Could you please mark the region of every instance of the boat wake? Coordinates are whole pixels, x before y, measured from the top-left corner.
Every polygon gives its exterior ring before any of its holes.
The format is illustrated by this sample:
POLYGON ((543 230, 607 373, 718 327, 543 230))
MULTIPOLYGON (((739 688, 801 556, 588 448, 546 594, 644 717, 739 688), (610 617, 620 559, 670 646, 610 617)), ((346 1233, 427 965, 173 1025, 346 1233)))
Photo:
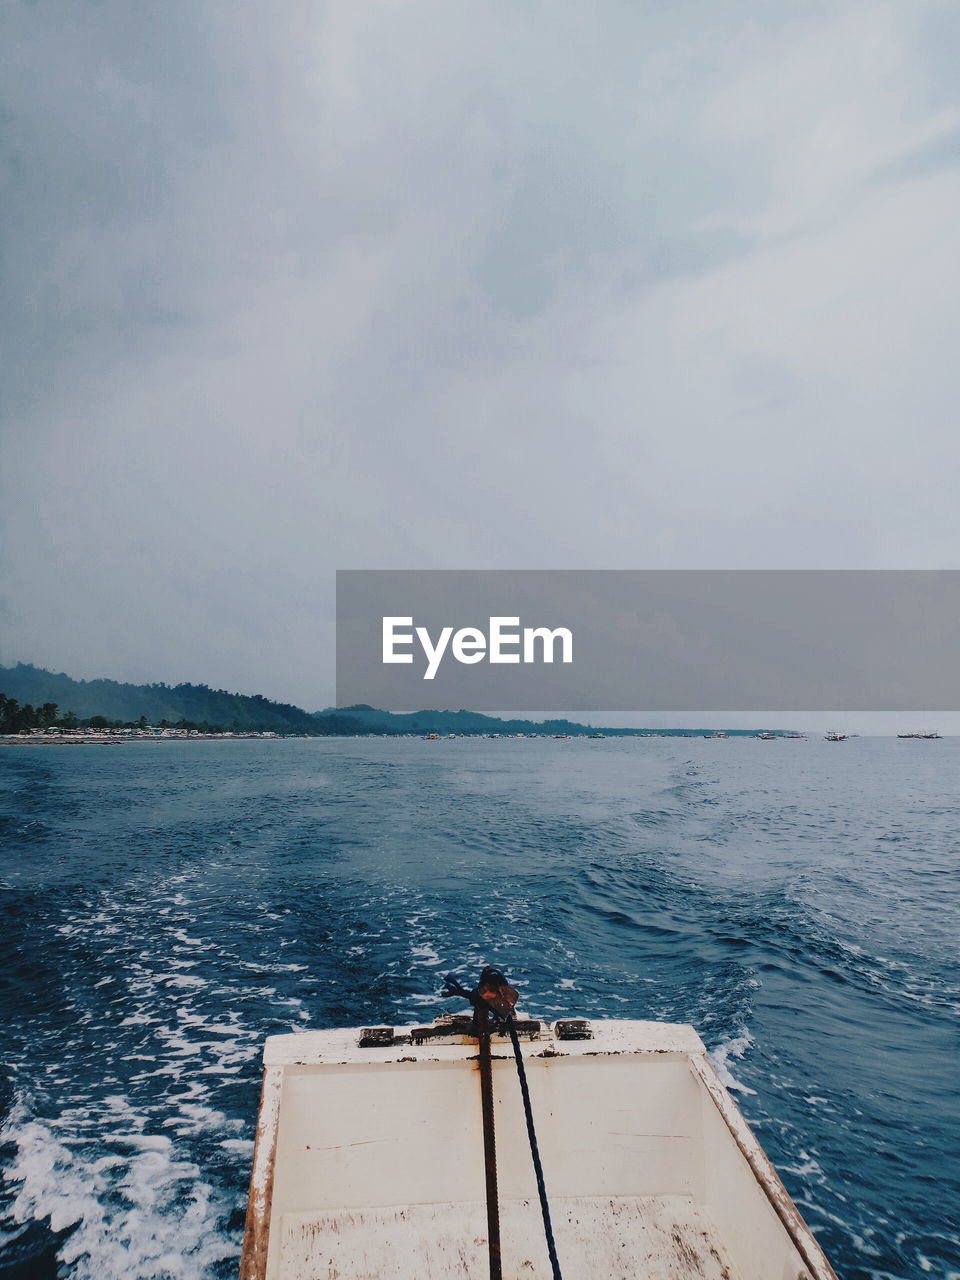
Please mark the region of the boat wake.
POLYGON ((137 1115, 117 1099, 112 1122, 122 1127, 112 1129, 105 1117, 67 1115, 62 1122, 41 1121, 32 1114, 28 1099, 19 1098, 0 1131, 0 1140, 15 1150, 4 1175, 13 1196, 8 1212, 8 1238, 26 1224, 44 1222, 59 1241, 56 1256, 80 1280, 154 1280, 158 1275, 183 1280, 204 1280, 238 1258, 237 1240, 222 1229, 231 1209, 221 1193, 202 1178, 197 1165, 181 1157, 172 1138, 147 1132, 147 1117, 137 1115), (78 1135, 77 1122, 92 1133, 85 1137, 78 1135))

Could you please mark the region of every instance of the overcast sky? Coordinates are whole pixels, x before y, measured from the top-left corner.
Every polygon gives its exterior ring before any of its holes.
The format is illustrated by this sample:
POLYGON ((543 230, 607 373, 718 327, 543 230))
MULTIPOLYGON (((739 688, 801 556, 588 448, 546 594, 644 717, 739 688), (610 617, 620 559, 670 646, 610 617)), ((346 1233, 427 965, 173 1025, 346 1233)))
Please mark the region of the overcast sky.
POLYGON ((960 567, 958 289, 960 250, 960 8, 953 2, 562 2, 163 0, 11 0, 1 9, 3 538, 2 663, 25 660, 83 677, 204 682, 320 707, 332 700, 333 572, 339 568, 960 567))

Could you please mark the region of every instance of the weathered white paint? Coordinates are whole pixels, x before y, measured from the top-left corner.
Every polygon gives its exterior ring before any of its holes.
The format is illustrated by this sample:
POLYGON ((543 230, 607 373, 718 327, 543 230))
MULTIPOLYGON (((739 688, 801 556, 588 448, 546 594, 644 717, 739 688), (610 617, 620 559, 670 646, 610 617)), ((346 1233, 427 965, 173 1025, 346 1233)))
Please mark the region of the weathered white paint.
POLYGON ((283 1067, 266 1065, 264 1071, 245 1228, 244 1248, 241 1263, 241 1280, 257 1280, 265 1274, 277 1145, 277 1133, 283 1087, 283 1067))
MULTIPOLYGON (((637 1022, 596 1022, 590 1041, 559 1041, 548 1024, 524 1051, 564 1280, 607 1280, 642 1276, 652 1280, 835 1280, 834 1274, 742 1117, 705 1057, 704 1045, 691 1027, 637 1022)), ((243 1280, 484 1277, 487 1273, 483 1167, 476 1043, 468 1038, 360 1049, 358 1028, 275 1037, 266 1042, 264 1090, 242 1266, 243 1280)), ((494 1038, 494 1084, 505 1277, 550 1277, 510 1041, 494 1038)))

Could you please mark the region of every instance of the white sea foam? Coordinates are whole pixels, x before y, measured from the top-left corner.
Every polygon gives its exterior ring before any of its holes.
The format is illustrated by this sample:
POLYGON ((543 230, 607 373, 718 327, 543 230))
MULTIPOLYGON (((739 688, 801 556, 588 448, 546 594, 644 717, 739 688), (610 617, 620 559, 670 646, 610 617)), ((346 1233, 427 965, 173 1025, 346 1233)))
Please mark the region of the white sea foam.
POLYGON ((848 1235, 855 1249, 862 1254, 868 1257, 882 1257, 881 1251, 868 1239, 875 1235, 875 1230, 869 1227, 863 1228, 862 1232, 855 1229, 853 1225, 837 1215, 830 1212, 821 1204, 814 1205, 804 1197, 797 1197, 796 1202, 799 1208, 812 1210, 838 1227, 848 1235))
POLYGON ((753 1038, 745 1028, 736 1036, 722 1042, 707 1054, 709 1058, 726 1088, 755 1096, 756 1091, 736 1079, 730 1068, 730 1059, 740 1060, 753 1042, 753 1038))
POLYGON ((781 1172, 791 1173, 801 1178, 815 1178, 824 1179, 823 1171, 816 1159, 805 1151, 801 1150, 798 1154, 799 1163, 794 1165, 781 1165, 781 1172))
POLYGON ((225 1139, 218 1144, 224 1149, 240 1156, 247 1160, 253 1155, 255 1145, 253 1139, 225 1139))
POLYGON ((122 965, 110 978, 112 998, 104 1009, 82 999, 73 1010, 72 1027, 91 1027, 81 1038, 62 1037, 57 1055, 65 1068, 63 1077, 46 1076, 45 1085, 68 1085, 57 1114, 24 1096, 9 1115, 0 1137, 15 1150, 4 1172, 10 1193, 5 1227, 16 1232, 31 1221, 48 1222, 53 1232, 69 1231, 57 1254, 73 1280, 205 1280, 238 1253, 236 1233, 228 1234, 224 1226, 237 1207, 234 1177, 214 1185, 202 1169, 211 1139, 222 1151, 221 1160, 246 1170, 252 1150, 246 1121, 232 1117, 216 1102, 261 1049, 262 1028, 243 1025, 244 1001, 265 999, 283 1008, 294 1024, 309 1020, 301 999, 248 983, 248 971, 291 974, 304 966, 240 958, 229 945, 203 940, 183 896, 165 914, 155 906, 165 891, 161 884, 152 899, 118 890, 80 903, 53 928, 73 946, 96 946, 102 964, 117 959, 122 965), (102 1077, 88 1079, 87 1064, 86 1039, 95 1033, 106 1064, 102 1077), (219 980, 199 976, 197 959, 218 961, 219 980), (138 937, 139 947, 130 957, 124 939, 138 937), (116 1068, 131 1063, 134 1076, 116 1068), (161 1082, 175 1082, 173 1095, 161 1082))
POLYGON ((440 965, 441 961, 440 957, 435 949, 431 945, 424 943, 411 948, 411 953, 417 963, 423 967, 435 967, 440 965))
POLYGON ((47 1220, 55 1233, 71 1228, 57 1255, 77 1280, 155 1280, 159 1276, 182 1280, 203 1280, 217 1263, 237 1257, 238 1249, 218 1225, 229 1207, 219 1201, 215 1190, 201 1179, 196 1164, 178 1159, 171 1140, 143 1134, 104 1135, 104 1140, 127 1148, 125 1153, 92 1158, 88 1147, 72 1151, 72 1144, 49 1123, 33 1118, 23 1099, 16 1104, 0 1132, 0 1139, 14 1146, 17 1154, 3 1176, 15 1189, 11 1215, 16 1223, 47 1220))
POLYGON ((194 1136, 201 1133, 214 1132, 242 1132, 245 1126, 241 1119, 228 1117, 224 1112, 199 1104, 180 1101, 178 1108, 178 1115, 170 1117, 163 1121, 163 1127, 174 1127, 177 1136, 194 1136))

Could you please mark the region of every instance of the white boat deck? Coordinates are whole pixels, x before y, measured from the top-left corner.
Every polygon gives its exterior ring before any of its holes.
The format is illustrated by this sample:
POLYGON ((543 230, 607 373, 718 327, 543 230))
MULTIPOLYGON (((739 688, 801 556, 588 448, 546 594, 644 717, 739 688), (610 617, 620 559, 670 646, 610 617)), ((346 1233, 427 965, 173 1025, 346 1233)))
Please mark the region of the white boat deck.
MULTIPOLYGON (((563 1280, 836 1280, 833 1272, 748 1127, 707 1060, 702 1043, 691 1027, 632 1022, 595 1022, 591 1040, 559 1040, 548 1023, 524 1051, 563 1280)), ((465 1037, 410 1042, 408 1027, 394 1044, 360 1048, 357 1029, 274 1037, 266 1045, 264 1086, 241 1273, 242 1280, 407 1280, 486 1279, 488 1272, 477 1045, 465 1037)), ((494 1039, 493 1067, 504 1280, 549 1280, 550 1270, 510 1042, 494 1039)))
MULTIPOLYGON (((488 1280, 485 1205, 475 1202, 285 1215, 282 1234, 280 1274, 293 1280, 339 1277, 362 1280, 391 1276, 435 1280, 488 1280)), ((688 1197, 554 1199, 551 1208, 556 1243, 565 1279, 644 1280, 734 1280, 734 1274, 710 1215, 688 1197)), ((552 1280, 538 1201, 501 1201, 501 1237, 505 1280, 552 1280)))

